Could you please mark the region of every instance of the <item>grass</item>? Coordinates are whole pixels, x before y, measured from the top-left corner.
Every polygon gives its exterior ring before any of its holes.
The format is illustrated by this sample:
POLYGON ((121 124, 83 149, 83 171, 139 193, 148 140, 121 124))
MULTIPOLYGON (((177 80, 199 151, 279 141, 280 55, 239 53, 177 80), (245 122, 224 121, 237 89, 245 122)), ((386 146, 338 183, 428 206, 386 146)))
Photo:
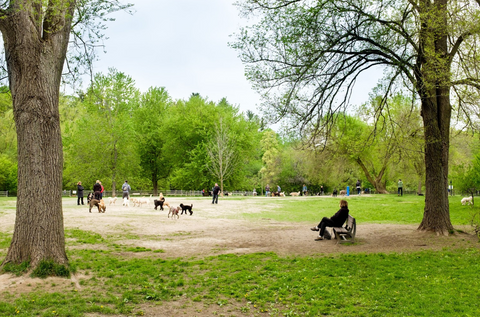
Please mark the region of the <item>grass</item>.
MULTIPOLYGON (((133 237, 132 245, 127 246, 114 243, 121 237, 103 237, 95 233, 75 228, 66 230, 68 256, 72 265, 79 274, 80 289, 73 284, 51 285, 47 292, 41 287, 32 287, 31 291, 20 294, 11 293, 7 290, 0 293, 0 316, 83 316, 87 314, 102 314, 143 315, 145 304, 167 305, 171 302, 178 301, 203 308, 212 306, 224 316, 480 316, 480 278, 480 251, 477 245, 461 249, 454 248, 437 251, 390 253, 321 255, 313 257, 281 257, 273 253, 260 253, 244 255, 221 255, 198 259, 162 259, 162 252, 134 245, 139 237, 133 237), (94 250, 74 247, 87 244, 96 246, 94 250)), ((352 196, 348 198, 351 212, 359 222, 380 223, 420 223, 423 212, 423 198, 414 196, 399 197, 391 195, 367 198, 352 196)), ((253 220, 266 217, 282 221, 318 221, 319 216, 330 215, 338 209, 338 199, 310 199, 258 200, 258 208, 266 212, 240 215, 253 220)), ((459 204, 461 197, 451 197, 451 220, 455 224, 468 224, 473 208, 459 204)), ((0 232, 0 251, 5 251, 9 244, 9 234, 0 232)))

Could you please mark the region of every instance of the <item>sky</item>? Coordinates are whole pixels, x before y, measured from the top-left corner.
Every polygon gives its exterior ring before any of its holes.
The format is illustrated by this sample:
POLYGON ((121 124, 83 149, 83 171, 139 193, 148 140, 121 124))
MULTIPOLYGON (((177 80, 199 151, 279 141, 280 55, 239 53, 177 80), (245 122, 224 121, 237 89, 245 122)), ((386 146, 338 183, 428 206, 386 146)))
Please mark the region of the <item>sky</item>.
MULTIPOLYGON (((229 103, 239 107, 242 112, 249 110, 259 114, 257 107, 261 101, 259 94, 252 89, 244 74, 244 66, 238 56, 238 52, 229 47, 228 43, 234 40, 233 34, 239 31, 240 27, 246 25, 247 21, 239 16, 233 0, 130 0, 136 12, 132 15, 122 12, 115 13, 116 22, 108 22, 107 38, 104 42, 106 54, 100 53, 100 59, 94 66, 94 72, 108 73, 108 68, 113 67, 131 77, 135 80, 137 88, 144 92, 150 87, 164 87, 173 99, 188 99, 192 93, 197 93, 211 101, 218 102, 225 96, 229 103)), ((368 94, 376 83, 371 77, 363 76, 353 94, 351 102, 359 104, 368 100, 368 94)))

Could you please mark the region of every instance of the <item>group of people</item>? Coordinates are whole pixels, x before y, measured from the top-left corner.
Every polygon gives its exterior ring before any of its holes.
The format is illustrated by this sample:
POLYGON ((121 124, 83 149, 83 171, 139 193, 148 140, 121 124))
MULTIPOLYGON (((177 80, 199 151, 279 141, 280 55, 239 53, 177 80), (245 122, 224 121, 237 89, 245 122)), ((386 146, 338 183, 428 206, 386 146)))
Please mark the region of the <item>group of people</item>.
MULTIPOLYGON (((268 183, 265 188, 265 196, 268 197, 271 195, 270 187, 268 183)), ((279 195, 281 191, 281 187, 278 185, 277 184, 277 189, 276 193, 278 193, 278 195, 279 195)))
MULTIPOLYGON (((100 200, 103 198, 104 188, 102 184, 99 180, 96 180, 95 184, 93 186, 94 199, 100 200)), ((77 184, 77 205, 84 205, 84 192, 85 188, 82 185, 81 181, 80 180, 77 184)), ((128 200, 129 198, 129 194, 131 190, 131 188, 126 179, 125 182, 122 186, 122 188, 123 198, 127 197, 128 200)))

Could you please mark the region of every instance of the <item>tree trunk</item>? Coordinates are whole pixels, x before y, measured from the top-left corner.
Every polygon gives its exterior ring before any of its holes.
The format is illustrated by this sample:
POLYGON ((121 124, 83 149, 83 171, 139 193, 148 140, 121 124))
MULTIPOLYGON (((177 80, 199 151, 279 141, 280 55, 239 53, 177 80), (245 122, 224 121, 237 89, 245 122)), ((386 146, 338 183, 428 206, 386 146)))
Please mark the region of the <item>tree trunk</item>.
POLYGON ((373 175, 369 172, 367 168, 363 162, 360 158, 357 158, 356 161, 362 169, 368 181, 375 187, 376 193, 383 194, 388 194, 384 183, 381 182, 382 179, 386 168, 386 165, 383 166, 379 174, 380 175, 373 175))
POLYGON ((448 97, 441 96, 440 93, 449 94, 444 90, 439 90, 439 97, 435 100, 429 100, 422 102, 422 115, 424 120, 425 138, 425 158, 426 180, 425 206, 423 219, 418 229, 421 230, 433 231, 444 235, 453 230, 449 215, 448 186, 448 163, 450 116, 451 110, 448 97))
POLYGON ((29 260, 33 269, 43 260, 52 260, 59 264, 68 265, 65 246, 62 204, 62 177, 63 159, 59 112, 59 91, 61 75, 67 48, 74 2, 70 8, 64 13, 70 17, 58 21, 51 17, 44 22, 45 29, 52 26, 49 22, 59 22, 55 26, 55 32, 47 32, 35 24, 36 20, 31 18, 29 8, 13 9, 8 16, 3 16, 0 26, 3 35, 10 88, 12 95, 18 147, 18 185, 16 215, 13 238, 4 263, 21 263, 29 260))
POLYGON ((450 98, 450 67, 448 49, 448 39, 447 34, 448 30, 447 19, 447 0, 436 0, 431 6, 429 1, 425 7, 427 11, 423 18, 420 43, 423 55, 418 57, 421 65, 416 74, 422 74, 417 86, 422 104, 422 116, 424 125, 425 151, 426 189, 425 196, 425 206, 423 219, 418 230, 433 231, 439 234, 448 235, 453 229, 449 216, 448 185, 448 166, 451 111, 450 98), (429 59, 425 58, 428 54, 429 59))

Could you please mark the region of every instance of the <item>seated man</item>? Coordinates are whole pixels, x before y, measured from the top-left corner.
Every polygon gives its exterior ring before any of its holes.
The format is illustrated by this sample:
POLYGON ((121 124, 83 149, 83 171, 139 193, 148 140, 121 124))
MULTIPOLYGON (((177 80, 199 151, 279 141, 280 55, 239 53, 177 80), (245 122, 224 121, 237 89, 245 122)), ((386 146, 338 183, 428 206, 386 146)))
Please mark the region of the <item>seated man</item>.
POLYGON ((323 240, 326 238, 325 233, 326 227, 340 227, 344 224, 348 217, 349 212, 348 205, 347 201, 341 199, 340 204, 340 210, 334 215, 330 218, 324 217, 318 225, 318 226, 311 228, 312 231, 320 231, 318 237, 314 240, 317 241, 323 240))

